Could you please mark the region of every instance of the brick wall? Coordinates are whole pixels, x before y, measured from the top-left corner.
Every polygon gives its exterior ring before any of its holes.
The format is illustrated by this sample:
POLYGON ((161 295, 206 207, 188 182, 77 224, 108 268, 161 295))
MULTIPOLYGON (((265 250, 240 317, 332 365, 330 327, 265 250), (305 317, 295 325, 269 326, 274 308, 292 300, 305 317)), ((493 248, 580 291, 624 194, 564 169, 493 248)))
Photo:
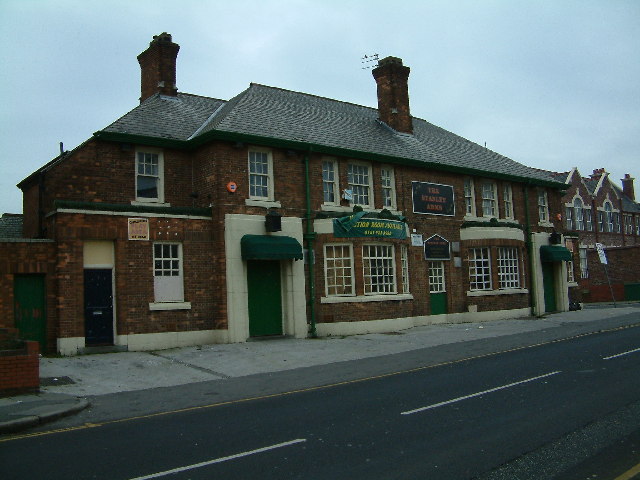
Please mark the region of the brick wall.
MULTIPOLYGON (((624 285, 631 283, 640 283, 640 272, 636 267, 640 262, 640 245, 614 248, 605 248, 608 263, 607 270, 616 300, 624 300, 624 285)), ((588 302, 608 302, 612 300, 604 265, 600 261, 595 249, 589 249, 587 253, 589 273, 589 278, 579 280, 583 301, 588 302)))
POLYGON ((23 349, 15 350, 0 350, 0 396, 6 396, 30 393, 34 393, 39 391, 39 346, 38 342, 32 341, 26 341, 23 349))

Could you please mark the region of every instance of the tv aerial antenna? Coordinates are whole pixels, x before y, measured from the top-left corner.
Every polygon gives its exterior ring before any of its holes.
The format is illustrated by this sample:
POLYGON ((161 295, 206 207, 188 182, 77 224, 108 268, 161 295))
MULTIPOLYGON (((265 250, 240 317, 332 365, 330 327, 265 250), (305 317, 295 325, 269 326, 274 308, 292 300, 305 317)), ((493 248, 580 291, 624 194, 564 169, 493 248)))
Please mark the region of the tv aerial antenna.
POLYGON ((361 62, 363 66, 360 68, 365 69, 369 69, 374 68, 378 66, 379 56, 377 53, 375 53, 371 55, 366 55, 366 54, 361 58, 361 62))

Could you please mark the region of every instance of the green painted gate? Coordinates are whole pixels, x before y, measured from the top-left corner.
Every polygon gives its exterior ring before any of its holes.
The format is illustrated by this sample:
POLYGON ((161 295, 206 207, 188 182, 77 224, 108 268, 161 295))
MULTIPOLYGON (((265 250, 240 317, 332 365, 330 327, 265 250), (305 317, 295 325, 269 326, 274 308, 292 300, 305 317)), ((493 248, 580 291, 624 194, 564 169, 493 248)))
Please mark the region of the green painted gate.
POLYGON ((280 265, 279 261, 250 260, 247 264, 247 272, 249 323, 249 330, 250 336, 282 335, 283 331, 282 322, 282 309, 280 265))
POLYGON ((15 325, 22 339, 38 341, 40 344, 40 352, 46 351, 46 310, 45 275, 14 275, 14 313, 15 325))
POLYGON ((543 283, 544 291, 545 312, 553 312, 557 311, 555 287, 554 264, 550 262, 542 262, 543 283))

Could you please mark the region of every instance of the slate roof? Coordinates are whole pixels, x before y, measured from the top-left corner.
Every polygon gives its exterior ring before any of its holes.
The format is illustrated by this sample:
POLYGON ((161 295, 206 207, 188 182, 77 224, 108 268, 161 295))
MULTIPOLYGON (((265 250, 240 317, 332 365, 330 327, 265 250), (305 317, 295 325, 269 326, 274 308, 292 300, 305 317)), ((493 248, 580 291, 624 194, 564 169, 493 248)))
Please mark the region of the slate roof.
POLYGON ((23 234, 23 216, 18 214, 8 214, 4 213, 0 218, 0 241, 3 239, 11 239, 22 238, 23 234))
POLYGON ((433 168, 474 170, 481 174, 523 178, 555 183, 560 182, 548 172, 528 167, 421 119, 413 117, 414 135, 397 132, 378 120, 377 109, 302 93, 252 83, 249 88, 228 101, 180 93, 175 97, 153 96, 106 128, 102 132, 184 141, 201 139, 212 132, 237 134, 289 142, 299 142, 327 148, 359 152, 393 158, 400 162, 422 163, 433 168))

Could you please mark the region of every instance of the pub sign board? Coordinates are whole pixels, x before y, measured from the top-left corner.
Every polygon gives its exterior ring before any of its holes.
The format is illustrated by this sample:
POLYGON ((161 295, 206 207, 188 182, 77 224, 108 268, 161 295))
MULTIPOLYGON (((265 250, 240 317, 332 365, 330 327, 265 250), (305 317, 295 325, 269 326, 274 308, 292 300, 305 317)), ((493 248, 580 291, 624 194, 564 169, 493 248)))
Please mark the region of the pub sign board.
POLYGON ((454 216, 455 212, 454 193, 453 186, 425 182, 413 181, 412 185, 413 213, 450 216, 454 216))
POLYGON ((424 254, 425 260, 450 260, 450 242, 441 236, 436 234, 424 241, 424 254))

